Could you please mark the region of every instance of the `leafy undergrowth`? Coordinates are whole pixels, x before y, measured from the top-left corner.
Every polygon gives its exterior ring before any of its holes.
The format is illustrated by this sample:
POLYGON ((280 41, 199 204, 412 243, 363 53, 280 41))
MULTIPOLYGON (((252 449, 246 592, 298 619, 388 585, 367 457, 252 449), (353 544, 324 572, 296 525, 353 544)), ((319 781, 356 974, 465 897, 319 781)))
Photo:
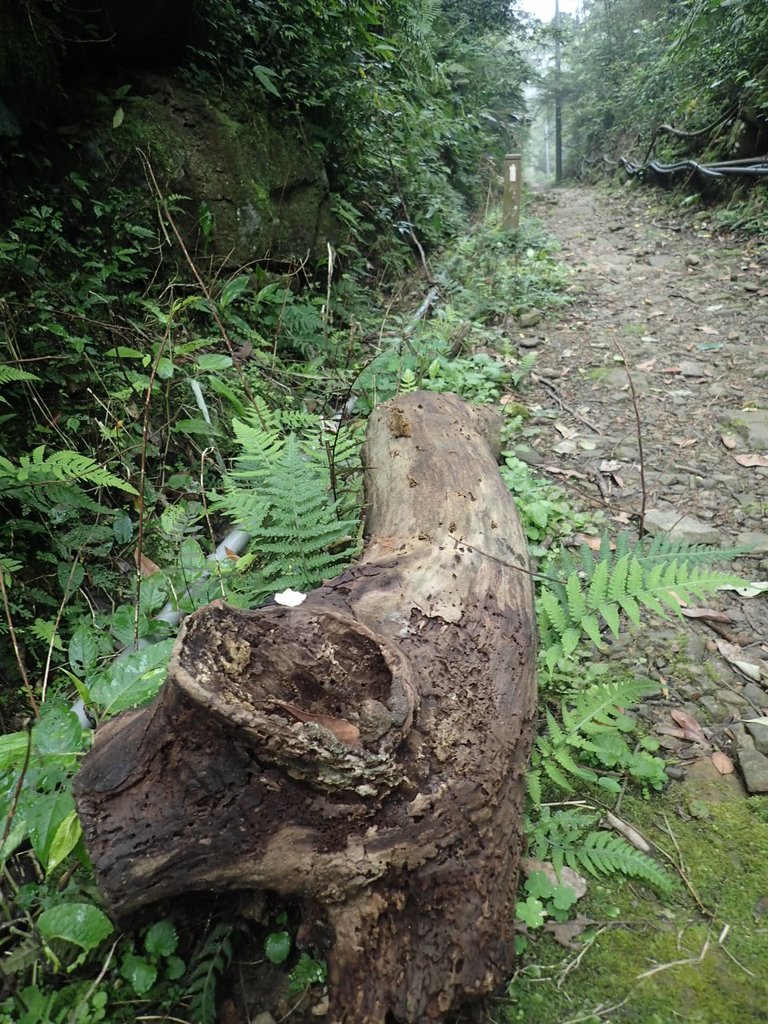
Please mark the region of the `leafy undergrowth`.
MULTIPOLYGON (((101 907, 87 861, 69 784, 93 737, 72 706, 77 697, 99 721, 152 698, 161 684, 179 617, 216 597, 250 608, 280 588, 307 590, 354 558, 360 546, 360 447, 366 415, 379 401, 416 388, 455 392, 473 401, 499 404, 505 413, 504 439, 510 448, 532 430, 526 385, 534 360, 515 345, 517 316, 561 304, 566 277, 552 244, 532 221, 506 234, 492 215, 435 264, 441 296, 430 317, 375 312, 355 289, 355 315, 349 310, 350 281, 340 281, 338 303, 294 295, 288 284, 237 275, 209 295, 151 312, 162 326, 162 339, 142 352, 122 343, 108 350, 109 371, 99 382, 110 405, 110 428, 80 406, 59 451, 37 447, 19 458, 9 449, 0 464, 0 497, 20 518, 19 526, 0 528, 4 609, 12 638, 22 637, 34 675, 23 675, 17 703, 28 702, 35 723, 0 738, 0 799, 5 880, 3 950, 13 949, 14 988, 0 1009, 0 1022, 128 1020, 162 1014, 203 1022, 214 1020, 216 986, 233 956, 236 928, 232 908, 197 936, 164 917, 132 934, 119 934, 101 907), (251 540, 212 559, 216 538, 234 526, 251 540), (24 563, 21 547, 46 535, 51 543, 24 563), (221 346, 209 321, 229 340, 229 355, 208 350, 221 346), (234 359, 234 342, 251 351, 240 368, 234 359)), ((509 451, 501 472, 513 492, 540 575, 537 580, 541 632, 541 726, 534 753, 527 806, 530 865, 518 909, 523 970, 515 984, 515 1013, 534 1013, 536 989, 530 978, 548 922, 567 925, 581 909, 578 891, 586 878, 597 921, 601 905, 619 905, 628 921, 658 922, 632 908, 636 886, 648 885, 675 908, 674 876, 660 857, 640 850, 613 829, 603 804, 629 789, 651 798, 655 809, 667 780, 657 741, 645 735, 633 709, 653 691, 647 681, 608 673, 592 656, 610 635, 637 624, 646 612, 675 614, 673 592, 703 594, 728 578, 704 564, 727 554, 619 540, 613 554, 599 518, 575 509, 562 490, 539 478, 509 451), (576 533, 590 541, 575 555, 576 533)), ((283 972, 289 994, 323 988, 324 964, 296 951, 298 923, 282 906, 261 914, 265 961, 283 972)), ((23 432, 22 416, 14 409, 14 429, 23 432)))

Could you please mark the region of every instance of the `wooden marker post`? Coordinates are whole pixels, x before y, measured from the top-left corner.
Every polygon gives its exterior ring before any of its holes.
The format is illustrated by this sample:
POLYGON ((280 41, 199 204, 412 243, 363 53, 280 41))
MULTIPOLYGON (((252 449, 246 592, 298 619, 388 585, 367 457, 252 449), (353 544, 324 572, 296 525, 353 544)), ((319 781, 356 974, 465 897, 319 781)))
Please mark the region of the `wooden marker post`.
POLYGON ((521 186, 521 154, 507 154, 504 160, 504 183, 502 217, 502 229, 507 230, 517 229, 519 225, 521 186))

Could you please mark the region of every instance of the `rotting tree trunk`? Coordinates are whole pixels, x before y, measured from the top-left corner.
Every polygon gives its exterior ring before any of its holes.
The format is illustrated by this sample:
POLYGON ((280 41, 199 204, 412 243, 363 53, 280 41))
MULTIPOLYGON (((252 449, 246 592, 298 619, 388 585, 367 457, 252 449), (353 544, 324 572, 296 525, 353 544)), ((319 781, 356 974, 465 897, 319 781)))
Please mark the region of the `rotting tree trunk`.
POLYGON ((154 901, 200 890, 268 890, 296 899, 329 936, 330 1021, 339 1024, 439 1021, 459 1002, 491 991, 511 965, 524 777, 535 717, 535 620, 525 541, 512 499, 499 474, 489 437, 498 426, 492 414, 450 395, 419 392, 385 403, 371 416, 365 450, 368 541, 361 562, 315 592, 297 609, 270 607, 248 612, 209 605, 187 619, 179 635, 165 685, 152 705, 123 714, 101 728, 76 780, 78 806, 99 883, 118 916, 154 901))

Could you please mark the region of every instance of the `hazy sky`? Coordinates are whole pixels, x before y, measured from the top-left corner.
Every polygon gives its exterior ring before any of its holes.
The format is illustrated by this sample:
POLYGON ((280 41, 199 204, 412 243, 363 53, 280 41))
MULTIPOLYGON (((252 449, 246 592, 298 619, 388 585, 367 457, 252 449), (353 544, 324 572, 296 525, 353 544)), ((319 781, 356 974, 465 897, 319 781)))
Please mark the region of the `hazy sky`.
MULTIPOLYGON (((555 8, 555 0, 520 0, 520 7, 527 12, 532 14, 544 21, 549 22, 554 18, 555 8)), ((580 5, 580 0, 560 0, 560 11, 563 13, 575 13, 580 5)))

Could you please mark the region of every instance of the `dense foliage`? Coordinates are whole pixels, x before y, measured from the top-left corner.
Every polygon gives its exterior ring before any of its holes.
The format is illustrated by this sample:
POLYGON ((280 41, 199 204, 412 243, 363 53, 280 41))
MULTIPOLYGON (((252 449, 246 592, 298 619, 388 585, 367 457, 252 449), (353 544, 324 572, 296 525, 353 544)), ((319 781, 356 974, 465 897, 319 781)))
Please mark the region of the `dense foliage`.
MULTIPOLYGON (((693 156, 701 160, 718 160, 763 155, 768 149, 768 88, 764 57, 768 43, 768 10, 762 0, 653 0, 640 4, 627 0, 590 0, 580 21, 563 19, 563 70, 560 85, 566 108, 565 125, 571 172, 577 172, 604 155, 613 158, 622 155, 641 162, 652 156, 667 159, 693 156), (661 127, 665 124, 677 130, 673 133, 661 127)), ((548 92, 556 86, 550 73, 548 92)))

